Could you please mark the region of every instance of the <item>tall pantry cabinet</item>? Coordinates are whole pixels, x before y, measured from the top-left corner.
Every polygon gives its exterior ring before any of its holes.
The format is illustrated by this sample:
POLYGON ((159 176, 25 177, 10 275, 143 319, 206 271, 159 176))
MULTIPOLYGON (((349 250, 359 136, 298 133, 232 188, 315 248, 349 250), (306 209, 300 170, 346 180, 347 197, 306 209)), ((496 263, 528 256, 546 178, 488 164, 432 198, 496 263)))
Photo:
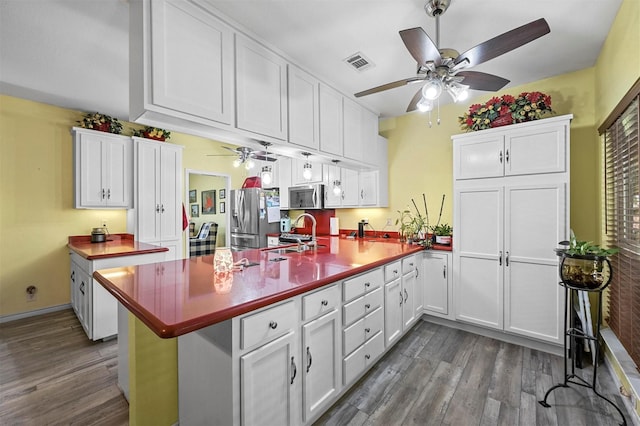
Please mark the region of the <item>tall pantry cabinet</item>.
POLYGON ((466 134, 453 136, 454 150, 454 228, 456 232, 453 251, 453 280, 455 303, 455 320, 466 322, 552 343, 561 344, 563 334, 563 298, 557 275, 558 260, 554 251, 559 241, 568 239, 569 229, 569 128, 572 114, 558 117, 466 134))
POLYGON ((167 260, 182 258, 182 205, 181 201, 182 187, 182 154, 183 146, 169 143, 134 137, 134 184, 135 204, 134 209, 128 211, 128 231, 134 234, 139 241, 163 246, 169 248, 167 260))

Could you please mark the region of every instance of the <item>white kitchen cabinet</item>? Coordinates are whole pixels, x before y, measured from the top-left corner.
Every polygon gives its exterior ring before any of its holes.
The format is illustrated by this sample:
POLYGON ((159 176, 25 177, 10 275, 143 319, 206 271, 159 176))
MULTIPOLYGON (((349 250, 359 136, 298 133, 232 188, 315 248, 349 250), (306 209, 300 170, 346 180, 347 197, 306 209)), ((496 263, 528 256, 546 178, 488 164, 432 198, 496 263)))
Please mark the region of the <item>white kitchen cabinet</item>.
POLYGON ((198 0, 134 0, 130 5, 130 118, 134 121, 164 128, 168 122, 175 126, 188 129, 190 124, 227 128, 234 122, 233 29, 216 17, 208 4, 198 0))
POLYGON ((430 250, 425 252, 423 256, 423 264, 422 281, 424 292, 424 310, 426 314, 442 317, 449 319, 454 319, 452 305, 453 295, 451 281, 450 277, 451 253, 430 250))
POLYGON ((319 81, 313 76, 290 64, 288 64, 288 101, 289 115, 288 119, 289 129, 289 142, 299 146, 315 150, 319 150, 319 139, 320 135, 319 124, 319 81))
POLYGON ((337 156, 343 156, 343 95, 334 89, 324 84, 320 84, 319 89, 319 148, 321 152, 337 156))
POLYGON ((568 170, 568 147, 569 126, 571 115, 557 117, 483 131, 478 134, 467 134, 454 136, 454 179, 458 180, 549 173, 562 173, 568 170))
POLYGON ((290 207, 289 198, 289 194, 288 190, 291 185, 292 187, 292 159, 287 157, 278 157, 278 182, 280 202, 280 209, 287 209, 290 207))
POLYGON ((94 340, 105 339, 117 335, 118 331, 117 301, 101 284, 94 280, 92 274, 97 270, 156 262, 161 262, 165 260, 165 252, 140 254, 139 255, 119 256, 89 260, 70 250, 70 286, 71 304, 83 328, 89 339, 94 340))
POLYGON ((420 266, 418 262, 417 256, 413 255, 402 259, 402 285, 403 303, 402 307, 403 331, 407 330, 416 322, 423 310, 423 301, 422 292, 417 283, 420 266))
POLYGON ((363 130, 363 107, 348 98, 343 98, 343 131, 344 157, 361 162, 364 162, 364 150, 365 144, 363 130))
POLYGON ((164 246, 170 249, 169 258, 182 258, 182 241, 182 154, 183 146, 134 137, 135 149, 135 208, 128 211, 128 224, 129 232, 134 234, 139 241, 164 246))
POLYGON ((104 132, 74 127, 72 131, 74 147, 74 154, 75 208, 130 208, 132 204, 132 179, 133 163, 131 138, 104 132))
POLYGON ((323 165, 323 169, 325 176, 323 180, 325 184, 325 207, 329 208, 350 207, 354 207, 358 206, 359 196, 359 175, 357 171, 333 165, 323 165), (341 190, 337 195, 334 191, 334 184, 338 183, 341 190))
POLYGON ((341 345, 340 334, 341 324, 339 310, 339 292, 338 287, 334 286, 338 297, 336 301, 338 305, 333 307, 332 311, 315 320, 309 322, 302 327, 302 343, 304 364, 301 368, 303 392, 303 420, 307 421, 319 415, 324 409, 328 407, 340 391, 342 387, 341 362, 341 345))
MULTIPOLYGON (((563 126, 557 119, 541 120, 534 126, 514 125, 503 133, 508 133, 510 162, 519 149, 517 141, 524 141, 525 146, 541 135, 563 133, 558 143, 549 144, 541 143, 543 151, 552 152, 548 148, 554 144, 562 146, 563 167, 559 167, 558 157, 550 155, 548 168, 534 154, 531 167, 519 160, 517 169, 528 173, 516 172, 495 178, 469 179, 461 178, 454 181, 454 228, 456 232, 453 256, 453 289, 456 320, 462 321, 556 344, 562 343, 563 312, 561 288, 557 282, 557 258, 554 251, 559 241, 567 239, 569 230, 569 180, 568 161, 568 119, 565 115, 563 126), (526 134, 527 130, 533 134, 530 139, 526 134), (541 172, 528 174, 533 169, 541 172), (557 129, 566 127, 566 132, 557 129)), ((470 135, 462 135, 460 143, 470 147, 470 135)), ((459 139, 454 135, 454 157, 464 151, 456 148, 459 139)), ((483 132, 479 132, 478 140, 489 140, 483 132)), ((493 138, 496 133, 493 129, 488 135, 493 138)))
POLYGON ((361 171, 359 174, 359 199, 358 201, 360 206, 375 206, 378 204, 379 174, 378 170, 371 170, 367 171, 361 171))
POLYGON ((245 355, 240 358, 241 394, 240 401, 241 413, 240 417, 242 425, 257 425, 261 424, 294 425, 299 424, 299 412, 298 407, 300 403, 299 386, 303 366, 298 355, 297 333, 289 332, 288 334, 245 355))
POLYGON ((287 140, 288 127, 287 108, 287 64, 285 60, 255 41, 243 35, 238 33, 235 40, 236 56, 236 124, 237 128, 282 140, 287 140))
POLYGON ((412 255, 384 266, 385 284, 385 342, 387 348, 397 341, 419 318, 423 310, 422 289, 416 289, 420 266, 416 255, 412 255))
POLYGON ((311 183, 323 183, 323 172, 325 165, 316 161, 310 161, 305 158, 293 158, 291 161, 291 167, 292 185, 305 185, 311 183), (304 166, 308 161, 311 165, 311 179, 305 179, 303 175, 304 166))

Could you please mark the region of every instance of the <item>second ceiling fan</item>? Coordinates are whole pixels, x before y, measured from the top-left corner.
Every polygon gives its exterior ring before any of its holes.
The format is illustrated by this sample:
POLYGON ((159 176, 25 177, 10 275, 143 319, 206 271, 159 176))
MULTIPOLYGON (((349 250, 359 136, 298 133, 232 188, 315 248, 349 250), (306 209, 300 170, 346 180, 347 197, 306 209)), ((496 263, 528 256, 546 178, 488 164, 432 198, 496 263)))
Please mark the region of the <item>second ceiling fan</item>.
POLYGON ((508 84, 509 80, 487 73, 466 70, 524 45, 550 32, 547 22, 542 18, 509 31, 484 42, 460 54, 455 49, 440 49, 439 44, 439 18, 449 7, 451 0, 428 0, 425 6, 426 13, 436 19, 436 43, 419 27, 399 31, 400 35, 406 47, 417 63, 417 72, 415 76, 389 83, 356 93, 354 97, 361 97, 413 83, 422 83, 422 86, 414 96, 408 106, 407 112, 415 110, 430 111, 433 107, 433 101, 437 99, 443 91, 447 91, 455 101, 462 100, 469 90, 497 91, 508 84))

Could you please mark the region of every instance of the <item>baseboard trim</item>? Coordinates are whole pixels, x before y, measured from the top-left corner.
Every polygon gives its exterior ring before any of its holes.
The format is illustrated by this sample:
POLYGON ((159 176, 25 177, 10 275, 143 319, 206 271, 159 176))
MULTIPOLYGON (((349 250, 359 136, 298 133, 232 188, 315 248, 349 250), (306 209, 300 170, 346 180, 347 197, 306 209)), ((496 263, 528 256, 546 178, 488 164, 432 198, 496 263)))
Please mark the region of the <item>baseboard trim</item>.
POLYGON ((423 313, 422 320, 449 327, 458 329, 502 341, 557 355, 562 357, 564 349, 562 345, 553 344, 511 334, 474 325, 433 316, 423 313))
POLYGON ((59 305, 25 312, 14 314, 0 316, 0 324, 17 320, 32 317, 50 313, 72 308, 70 304, 59 305))
POLYGON ((609 372, 618 386, 623 388, 631 395, 627 397, 621 397, 627 409, 627 413, 632 413, 632 421, 634 425, 640 425, 640 375, 634 362, 613 331, 609 328, 602 328, 600 334, 604 342, 604 347, 605 363, 609 372))

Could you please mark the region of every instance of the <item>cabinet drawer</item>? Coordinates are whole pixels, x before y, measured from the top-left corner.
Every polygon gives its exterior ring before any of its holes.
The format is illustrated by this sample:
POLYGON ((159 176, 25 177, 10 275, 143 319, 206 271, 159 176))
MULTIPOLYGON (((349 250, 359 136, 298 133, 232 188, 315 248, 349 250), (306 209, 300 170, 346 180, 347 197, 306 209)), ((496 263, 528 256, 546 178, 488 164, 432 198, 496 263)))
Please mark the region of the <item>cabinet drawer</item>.
POLYGON ((344 384, 346 385, 350 384, 354 380, 383 353, 384 349, 384 337, 382 332, 380 332, 351 354, 344 359, 343 364, 343 370, 344 384))
POLYGON ((334 285, 329 288, 324 289, 305 296, 302 299, 303 313, 303 320, 306 321, 338 307, 340 303, 340 294, 338 285, 334 285))
POLYGON ((382 272, 379 268, 363 274, 343 282, 343 301, 349 301, 359 296, 380 286, 382 279, 382 272))
POLYGON ((378 287, 377 289, 346 304, 343 309, 343 316, 344 324, 348 325, 352 323, 368 313, 373 311, 382 304, 383 296, 382 288, 378 287))
POLYGON ((376 310, 347 328, 343 332, 343 351, 344 355, 348 354, 364 343, 368 339, 379 331, 382 330, 384 317, 382 308, 381 307, 376 310))
POLYGON ((386 283, 393 281, 401 276, 401 261, 397 261, 389 264, 385 265, 384 270, 384 278, 386 283))
POLYGON ((410 272, 414 271, 417 266, 417 261, 416 256, 411 256, 406 258, 402 259, 402 273, 403 275, 410 272))
POLYGON ((297 314, 294 302, 288 302, 281 305, 276 306, 248 316, 241 319, 241 349, 245 349, 260 343, 264 343, 296 328, 296 318, 297 314))

